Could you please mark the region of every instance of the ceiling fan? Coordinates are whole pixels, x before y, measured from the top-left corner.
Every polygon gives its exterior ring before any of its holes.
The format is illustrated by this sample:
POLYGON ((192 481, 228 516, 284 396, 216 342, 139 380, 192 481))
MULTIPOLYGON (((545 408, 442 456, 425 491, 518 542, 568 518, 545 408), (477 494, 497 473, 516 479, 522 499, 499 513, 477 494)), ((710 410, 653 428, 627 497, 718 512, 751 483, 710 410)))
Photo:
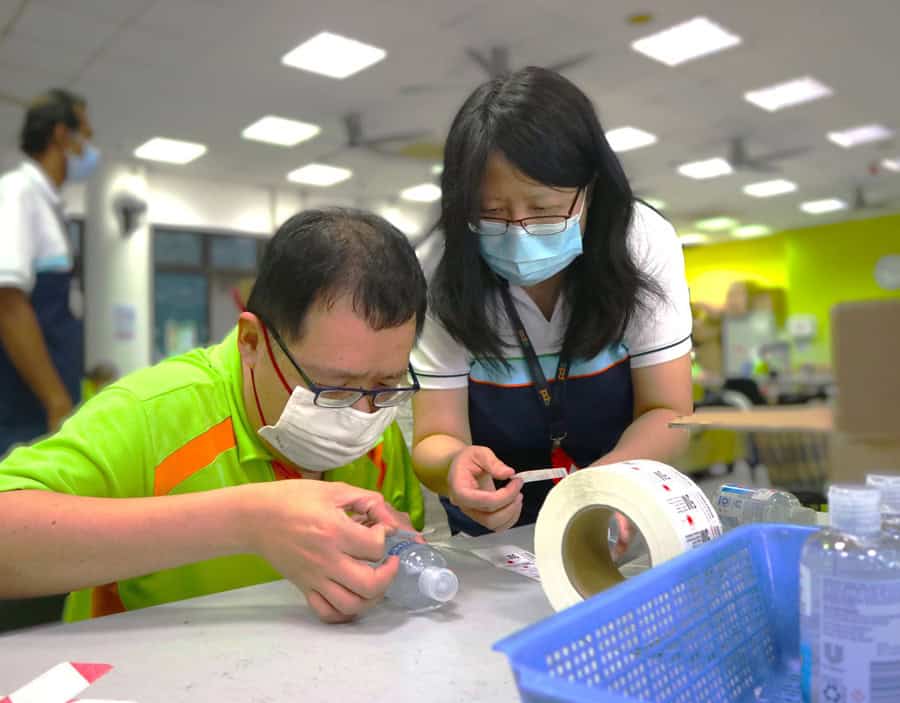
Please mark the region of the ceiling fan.
POLYGON ((325 159, 331 158, 351 149, 366 150, 381 156, 421 159, 433 161, 442 157, 443 144, 430 139, 433 133, 429 130, 417 130, 384 134, 379 136, 370 136, 365 133, 361 112, 352 112, 344 115, 341 120, 345 134, 345 141, 342 147, 324 156, 325 159))
POLYGON ((734 170, 750 171, 761 173, 777 173, 781 170, 777 167, 776 162, 798 157, 811 151, 811 147, 795 147, 751 156, 747 149, 746 140, 742 137, 735 137, 730 142, 728 160, 734 170))
MULTIPOLYGON (((751 155, 747 148, 746 138, 742 137, 733 137, 728 144, 728 152, 725 158, 734 171, 739 171, 771 174, 780 172, 776 162, 800 156, 812 150, 809 146, 789 148, 756 155, 751 155)), ((676 168, 684 164, 684 160, 670 163, 672 167, 676 168)))
POLYGON ((850 210, 856 212, 863 211, 887 209, 897 202, 897 199, 877 200, 870 200, 865 191, 863 185, 857 185, 854 190, 850 206, 850 210))
MULTIPOLYGON (((491 47, 485 52, 470 48, 465 53, 468 58, 482 69, 489 79, 500 77, 509 74, 513 70, 508 46, 496 45, 491 47)), ((403 86, 400 90, 401 94, 408 95, 414 95, 429 92, 471 87, 470 83, 437 84, 433 83, 420 83, 403 86)), ((584 63, 593 57, 593 52, 581 52, 544 67, 557 72, 563 72, 584 63)))

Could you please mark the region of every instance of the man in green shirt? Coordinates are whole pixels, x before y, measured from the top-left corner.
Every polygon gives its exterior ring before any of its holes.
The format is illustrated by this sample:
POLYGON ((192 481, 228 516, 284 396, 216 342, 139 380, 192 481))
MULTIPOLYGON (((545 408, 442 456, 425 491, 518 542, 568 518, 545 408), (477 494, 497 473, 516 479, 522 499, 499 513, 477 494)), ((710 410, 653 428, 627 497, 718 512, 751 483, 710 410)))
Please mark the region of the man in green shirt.
POLYGON ((383 555, 386 532, 423 525, 422 498, 405 443, 394 419, 397 407, 419 388, 408 357, 425 315, 425 280, 407 238, 381 218, 355 210, 311 210, 287 221, 268 244, 254 288, 235 329, 220 345, 179 356, 121 379, 90 400, 51 437, 13 451, 0 465, 0 598, 23 598, 72 591, 66 610, 69 620, 117 612, 286 577, 298 586, 320 619, 346 621, 378 602, 398 569, 396 557, 374 568, 383 555))

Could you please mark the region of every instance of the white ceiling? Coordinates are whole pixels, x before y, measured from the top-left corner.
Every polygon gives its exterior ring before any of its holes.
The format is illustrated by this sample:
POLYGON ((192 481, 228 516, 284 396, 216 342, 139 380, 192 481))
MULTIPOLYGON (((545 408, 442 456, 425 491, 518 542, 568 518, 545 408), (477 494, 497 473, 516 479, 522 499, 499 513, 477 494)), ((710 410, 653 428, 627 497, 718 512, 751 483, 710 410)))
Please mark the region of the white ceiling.
MULTIPOLYGON (((898 87, 900 4, 897 0, 754 0, 646 0, 632 7, 616 0, 259 0, 0 0, 0 95, 25 100, 51 86, 66 86, 87 95, 99 145, 113 158, 128 159, 136 146, 155 135, 207 143, 209 154, 188 166, 171 168, 181 174, 247 184, 294 187, 283 178, 292 169, 335 152, 344 142, 341 115, 361 111, 367 135, 425 129, 439 142, 463 98, 486 76, 465 54, 468 47, 484 51, 496 44, 508 46, 514 66, 554 63, 585 51, 593 58, 566 74, 593 98, 606 128, 633 125, 659 135, 657 144, 622 156, 636 190, 668 202, 667 214, 685 229, 694 218, 723 214, 778 229, 900 211, 900 174, 871 175, 869 166, 884 157, 900 157, 900 145, 892 143, 843 150, 825 139, 826 131, 877 121, 900 131, 900 91, 898 87), (742 172, 710 181, 692 181, 676 174, 672 164, 726 154, 729 138, 746 137, 751 155, 796 146, 812 146, 810 153, 781 163, 782 176, 798 183, 800 191, 764 201, 742 194, 741 187, 769 176, 742 172), (742 46, 671 69, 629 49, 632 40, 703 13, 743 38, 742 46), (281 55, 325 28, 387 49, 385 61, 341 82, 281 66, 281 55), (772 114, 743 101, 744 91, 810 74, 835 89, 835 96, 772 114), (267 113, 321 124, 322 135, 291 150, 241 140, 241 129, 267 113), (872 200, 894 200, 891 209, 811 217, 798 211, 800 201, 835 196, 850 200, 855 185, 863 185, 872 200), (654 12, 652 24, 636 27, 625 21, 630 11, 654 12)), ((355 169, 355 178, 324 193, 364 204, 396 197, 400 189, 429 179, 430 162, 383 157, 360 149, 334 154, 328 162, 355 169)), ((11 148, 20 122, 21 108, 0 101, 0 139, 11 148)))

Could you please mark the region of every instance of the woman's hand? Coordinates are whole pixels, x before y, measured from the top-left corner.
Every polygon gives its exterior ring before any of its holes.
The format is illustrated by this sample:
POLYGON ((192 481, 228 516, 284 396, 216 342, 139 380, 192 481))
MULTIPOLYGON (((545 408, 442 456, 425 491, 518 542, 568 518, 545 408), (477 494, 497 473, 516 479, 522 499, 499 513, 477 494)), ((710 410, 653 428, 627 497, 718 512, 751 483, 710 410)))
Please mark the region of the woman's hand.
POLYGON ((523 483, 514 477, 514 469, 501 462, 489 448, 482 446, 468 446, 459 452, 452 462, 448 479, 450 500, 468 516, 480 524, 494 531, 501 531, 512 527, 518 520, 521 512, 523 497, 521 491, 523 483), (511 479, 507 485, 500 489, 495 488, 494 479, 502 480, 511 479))

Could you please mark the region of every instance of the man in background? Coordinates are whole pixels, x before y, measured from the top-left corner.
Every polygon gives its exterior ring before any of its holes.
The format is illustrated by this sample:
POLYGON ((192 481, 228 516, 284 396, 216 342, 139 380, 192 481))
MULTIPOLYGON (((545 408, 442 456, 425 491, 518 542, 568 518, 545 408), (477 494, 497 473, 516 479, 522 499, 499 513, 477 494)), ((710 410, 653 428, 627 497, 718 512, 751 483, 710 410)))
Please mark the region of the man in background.
POLYGON ((99 153, 90 143, 92 132, 85 99, 63 90, 53 90, 35 100, 27 110, 19 138, 24 158, 18 167, 0 177, 0 389, 0 457, 15 444, 27 442, 56 429, 79 401, 83 367, 83 333, 79 310, 77 318, 71 308, 73 259, 68 240, 60 189, 65 182, 88 179, 99 161, 99 153))

